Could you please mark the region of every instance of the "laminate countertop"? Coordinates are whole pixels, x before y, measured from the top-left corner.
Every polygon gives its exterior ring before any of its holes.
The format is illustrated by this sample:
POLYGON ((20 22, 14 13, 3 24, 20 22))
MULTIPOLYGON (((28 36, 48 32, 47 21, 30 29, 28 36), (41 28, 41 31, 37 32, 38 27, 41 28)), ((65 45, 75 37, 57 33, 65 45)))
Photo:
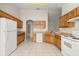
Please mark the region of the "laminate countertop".
POLYGON ((62 35, 68 37, 73 35, 70 33, 60 32, 56 32, 55 35, 61 36, 62 35))

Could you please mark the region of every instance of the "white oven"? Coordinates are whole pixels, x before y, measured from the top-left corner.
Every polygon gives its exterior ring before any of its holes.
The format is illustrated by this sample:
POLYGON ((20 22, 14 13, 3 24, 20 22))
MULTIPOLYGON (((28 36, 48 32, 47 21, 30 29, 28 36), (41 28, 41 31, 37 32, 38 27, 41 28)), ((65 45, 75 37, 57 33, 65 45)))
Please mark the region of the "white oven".
POLYGON ((61 51, 62 55, 69 56, 79 56, 79 40, 78 39, 74 39, 71 37, 67 37, 61 36, 61 51))

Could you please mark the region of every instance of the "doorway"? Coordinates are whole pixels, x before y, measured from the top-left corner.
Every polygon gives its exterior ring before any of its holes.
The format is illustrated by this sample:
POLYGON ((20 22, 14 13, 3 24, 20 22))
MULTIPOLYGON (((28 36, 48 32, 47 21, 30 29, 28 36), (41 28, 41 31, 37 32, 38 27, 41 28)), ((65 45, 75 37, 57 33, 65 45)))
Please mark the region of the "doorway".
POLYGON ((28 20, 26 23, 26 40, 31 41, 32 41, 32 37, 33 27, 33 21, 32 20, 28 20))

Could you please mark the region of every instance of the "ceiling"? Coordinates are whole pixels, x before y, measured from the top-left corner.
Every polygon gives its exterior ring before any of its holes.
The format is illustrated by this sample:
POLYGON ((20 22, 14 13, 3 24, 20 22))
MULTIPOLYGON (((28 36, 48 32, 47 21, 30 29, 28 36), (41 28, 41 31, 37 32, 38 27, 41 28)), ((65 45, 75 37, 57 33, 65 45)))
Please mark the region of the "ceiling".
POLYGON ((12 5, 20 9, 33 10, 37 9, 38 10, 48 10, 52 9, 56 10, 61 9, 64 4, 65 3, 9 3, 12 5))

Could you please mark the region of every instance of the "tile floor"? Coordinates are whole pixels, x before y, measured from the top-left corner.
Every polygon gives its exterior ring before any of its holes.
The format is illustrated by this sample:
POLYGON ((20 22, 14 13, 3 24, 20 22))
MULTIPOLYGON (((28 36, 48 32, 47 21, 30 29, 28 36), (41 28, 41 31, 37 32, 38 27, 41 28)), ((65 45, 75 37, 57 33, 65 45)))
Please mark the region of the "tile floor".
POLYGON ((37 43, 26 41, 25 41, 19 45, 18 48, 9 56, 61 56, 60 50, 54 45, 53 44, 43 43, 37 43))

